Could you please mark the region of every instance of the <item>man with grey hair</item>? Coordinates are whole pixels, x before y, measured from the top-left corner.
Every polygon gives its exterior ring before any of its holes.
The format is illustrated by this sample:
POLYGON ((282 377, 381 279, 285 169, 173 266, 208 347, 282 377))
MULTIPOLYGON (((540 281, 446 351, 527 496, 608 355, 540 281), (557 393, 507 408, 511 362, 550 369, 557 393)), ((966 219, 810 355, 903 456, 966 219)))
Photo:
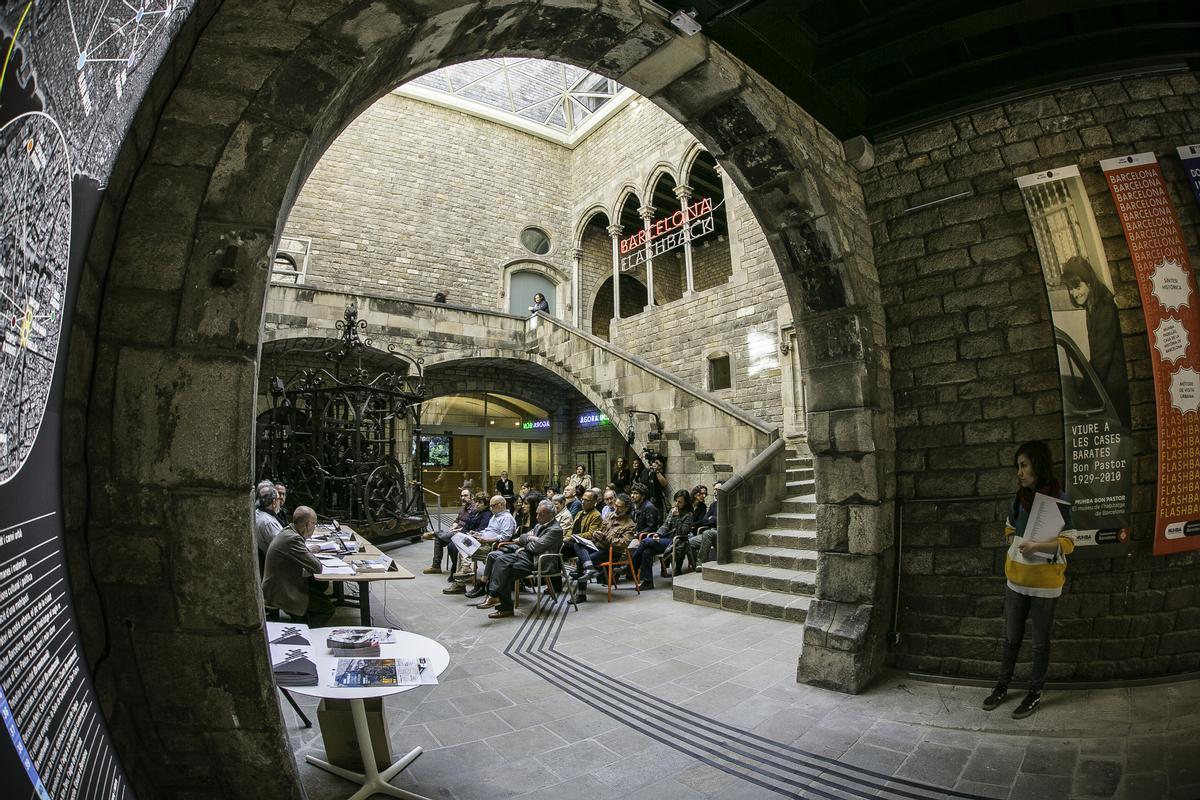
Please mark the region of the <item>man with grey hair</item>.
POLYGON ((269 608, 281 609, 294 619, 305 622, 312 627, 320 627, 333 615, 333 604, 325 592, 326 585, 312 579, 312 575, 322 572, 321 562, 312 554, 320 550, 320 544, 308 544, 307 540, 315 530, 317 522, 316 513, 309 507, 301 506, 296 508, 290 525, 280 531, 271 543, 266 556, 262 589, 265 605, 269 608))
POLYGON ((260 575, 261 576, 265 567, 265 559, 267 551, 272 541, 283 527, 276 515, 280 504, 278 493, 271 481, 263 481, 257 485, 254 507, 254 528, 260 575))
POLYGON ((549 553, 559 556, 563 541, 563 531, 555 520, 556 508, 551 500, 541 500, 536 507, 537 524, 528 532, 519 538, 520 549, 513 553, 505 553, 496 558, 487 587, 488 600, 478 606, 482 608, 496 608, 488 617, 494 619, 513 616, 512 594, 515 582, 536 571, 539 556, 549 553))

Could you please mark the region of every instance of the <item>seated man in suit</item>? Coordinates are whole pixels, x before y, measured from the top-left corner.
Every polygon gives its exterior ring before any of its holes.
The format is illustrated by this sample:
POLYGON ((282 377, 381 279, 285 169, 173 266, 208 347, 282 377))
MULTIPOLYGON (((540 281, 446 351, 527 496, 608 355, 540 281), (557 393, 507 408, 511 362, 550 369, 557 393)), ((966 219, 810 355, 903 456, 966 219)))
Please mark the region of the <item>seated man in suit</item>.
MULTIPOLYGON (((486 594, 486 589, 496 561, 500 556, 513 552, 517 549, 519 543, 510 537, 507 541, 497 542, 485 558, 482 578, 476 580, 475 587, 465 593, 466 598, 477 599, 486 594)), ((524 506, 522 513, 526 518, 536 518, 536 508, 542 500, 542 496, 535 492, 530 491, 525 493, 523 500, 524 506)), ((478 603, 477 607, 483 605, 478 603)))
POLYGON ((292 524, 284 528, 275 536, 267 550, 262 588, 265 606, 284 610, 294 620, 305 622, 312 627, 322 627, 333 614, 333 603, 325 593, 326 585, 310 577, 322 571, 321 562, 312 554, 320 551, 320 545, 305 542, 315 530, 318 518, 310 507, 298 506, 293 514, 292 524))
POLYGON ((552 501, 544 499, 538 503, 536 513, 537 524, 527 533, 522 535, 518 541, 521 546, 515 553, 504 553, 497 557, 493 565, 487 589, 488 600, 480 604, 480 608, 496 608, 488 617, 494 619, 513 616, 513 588, 516 581, 536 571, 538 556, 550 552, 559 558, 564 533, 555 520, 556 510, 552 501))

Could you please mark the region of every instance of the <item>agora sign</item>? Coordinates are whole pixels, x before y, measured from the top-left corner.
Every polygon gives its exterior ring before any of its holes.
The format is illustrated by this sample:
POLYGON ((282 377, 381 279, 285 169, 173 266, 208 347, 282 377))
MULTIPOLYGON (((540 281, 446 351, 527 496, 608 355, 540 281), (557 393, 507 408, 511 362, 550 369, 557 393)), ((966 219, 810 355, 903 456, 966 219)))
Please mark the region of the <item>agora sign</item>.
POLYGON ((635 234, 620 241, 619 246, 620 254, 624 255, 658 238, 684 226, 685 221, 693 220, 711 213, 713 209, 712 198, 703 198, 687 207, 686 214, 683 209, 676 211, 670 216, 654 221, 648 228, 644 228, 635 234))

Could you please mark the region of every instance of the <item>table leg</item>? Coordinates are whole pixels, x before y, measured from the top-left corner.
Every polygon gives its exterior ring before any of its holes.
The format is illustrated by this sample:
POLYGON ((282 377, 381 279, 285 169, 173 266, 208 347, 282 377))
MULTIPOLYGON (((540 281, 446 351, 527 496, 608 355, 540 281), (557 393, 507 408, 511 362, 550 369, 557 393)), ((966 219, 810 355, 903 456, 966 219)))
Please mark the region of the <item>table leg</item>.
POLYGON ((372 627, 370 601, 370 583, 366 581, 358 581, 359 595, 360 622, 363 627, 372 627))
POLYGON ((348 800, 364 800, 376 794, 383 794, 407 800, 430 800, 387 783, 423 753, 422 748, 417 747, 396 762, 390 765, 381 773, 376 766, 364 702, 361 698, 350 699, 352 715, 360 752, 363 758, 364 772, 358 773, 335 766, 312 756, 307 756, 306 760, 313 765, 351 781, 361 784, 362 788, 348 800))

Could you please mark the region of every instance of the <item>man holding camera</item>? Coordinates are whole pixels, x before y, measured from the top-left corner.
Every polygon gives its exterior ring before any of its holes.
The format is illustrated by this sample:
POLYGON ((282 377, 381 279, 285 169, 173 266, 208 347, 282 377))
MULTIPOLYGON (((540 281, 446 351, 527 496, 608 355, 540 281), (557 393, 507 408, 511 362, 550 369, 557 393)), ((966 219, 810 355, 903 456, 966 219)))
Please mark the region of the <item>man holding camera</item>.
POLYGON ((646 499, 652 503, 662 516, 667 511, 666 502, 666 497, 670 495, 669 487, 665 471, 665 458, 660 454, 646 449, 643 454, 644 462, 649 465, 638 478, 638 482, 642 483, 646 490, 646 499))

